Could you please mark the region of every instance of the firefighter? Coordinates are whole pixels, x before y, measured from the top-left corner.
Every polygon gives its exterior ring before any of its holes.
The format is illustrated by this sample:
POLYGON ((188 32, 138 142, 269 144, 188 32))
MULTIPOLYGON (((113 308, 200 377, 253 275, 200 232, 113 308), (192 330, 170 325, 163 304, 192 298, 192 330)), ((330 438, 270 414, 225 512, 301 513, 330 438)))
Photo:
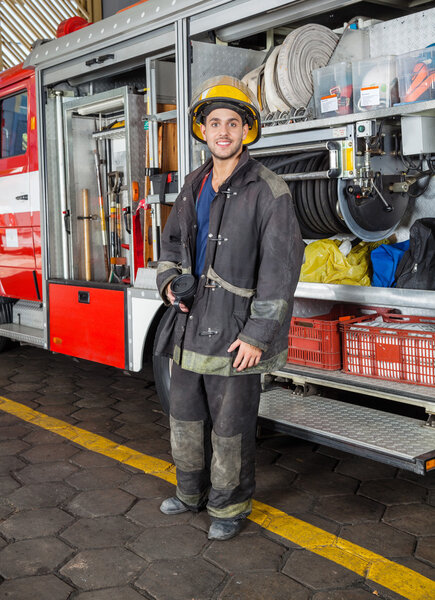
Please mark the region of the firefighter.
POLYGON ((181 273, 196 275, 197 286, 191 309, 181 302, 177 313, 173 307, 156 349, 156 353, 172 355, 173 359, 170 394, 170 419, 172 456, 177 469, 177 494, 161 503, 160 510, 167 515, 200 510, 206 507, 212 519, 207 538, 219 540, 229 539, 239 533, 244 519, 250 514, 255 484, 255 443, 256 423, 260 394, 260 374, 282 367, 286 363, 290 317, 303 254, 303 244, 288 187, 281 178, 250 157, 247 146, 257 141, 261 134, 260 116, 256 99, 246 85, 228 75, 207 80, 194 95, 190 107, 190 131, 194 138, 207 145, 211 155, 207 162, 187 176, 164 229, 157 278, 159 292, 167 306, 175 302, 170 282, 181 273))

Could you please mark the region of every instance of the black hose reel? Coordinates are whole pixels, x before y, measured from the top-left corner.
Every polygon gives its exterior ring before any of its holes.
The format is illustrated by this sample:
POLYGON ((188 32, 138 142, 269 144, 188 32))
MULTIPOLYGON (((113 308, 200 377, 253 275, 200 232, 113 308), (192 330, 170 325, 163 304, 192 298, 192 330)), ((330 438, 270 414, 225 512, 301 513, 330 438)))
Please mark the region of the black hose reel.
POLYGON ((316 151, 282 156, 264 157, 257 158, 262 164, 283 177, 302 174, 301 179, 287 181, 294 203, 296 215, 304 238, 317 239, 331 236, 337 233, 348 233, 349 230, 339 211, 337 188, 337 179, 328 179, 326 175, 329 165, 329 153, 325 151, 316 151), (326 174, 324 178, 310 178, 309 174, 318 173, 322 171, 326 174))
POLYGON ((405 213, 409 198, 405 193, 389 193, 389 187, 399 178, 395 176, 384 176, 375 182, 379 193, 374 189, 373 193, 366 198, 362 198, 348 180, 339 179, 336 172, 330 169, 329 152, 324 150, 285 155, 257 157, 262 164, 283 177, 287 182, 294 201, 295 212, 301 229, 302 237, 306 239, 320 239, 338 234, 351 233, 364 241, 377 241, 389 236, 395 229, 405 213))

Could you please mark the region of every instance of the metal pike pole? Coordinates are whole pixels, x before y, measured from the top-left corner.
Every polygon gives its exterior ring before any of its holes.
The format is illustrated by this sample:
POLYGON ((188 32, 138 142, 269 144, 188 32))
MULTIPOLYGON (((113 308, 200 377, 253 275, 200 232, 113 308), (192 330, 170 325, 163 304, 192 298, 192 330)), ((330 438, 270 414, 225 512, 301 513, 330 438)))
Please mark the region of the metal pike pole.
POLYGON ((104 201, 102 189, 101 168, 100 157, 98 147, 98 142, 96 142, 96 148, 94 152, 95 163, 97 179, 97 187, 100 219, 102 242, 103 249, 104 255, 104 263, 106 275, 106 279, 109 279, 110 271, 108 249, 107 233, 106 228, 106 221, 104 205, 104 201))
POLYGON ((109 283, 116 280, 121 282, 121 274, 126 264, 126 258, 121 256, 121 236, 122 232, 121 227, 121 210, 120 193, 123 174, 117 170, 108 174, 109 202, 110 211, 109 218, 110 248, 110 260, 111 268, 109 278, 109 283))
POLYGON ((91 256, 90 233, 90 219, 92 218, 89 213, 89 196, 88 189, 82 189, 83 215, 84 237, 84 247, 85 269, 85 280, 89 282, 92 278, 91 265, 91 256))

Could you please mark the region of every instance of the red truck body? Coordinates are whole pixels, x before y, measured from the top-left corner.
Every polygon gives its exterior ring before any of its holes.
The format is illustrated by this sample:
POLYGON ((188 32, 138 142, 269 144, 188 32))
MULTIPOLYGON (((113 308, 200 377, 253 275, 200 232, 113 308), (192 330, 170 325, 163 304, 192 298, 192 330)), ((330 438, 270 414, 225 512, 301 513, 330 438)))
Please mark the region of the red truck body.
POLYGON ((19 65, 0 74, 1 143, 0 150, 0 296, 30 300, 41 300, 41 254, 40 209, 35 85, 34 72, 19 65))

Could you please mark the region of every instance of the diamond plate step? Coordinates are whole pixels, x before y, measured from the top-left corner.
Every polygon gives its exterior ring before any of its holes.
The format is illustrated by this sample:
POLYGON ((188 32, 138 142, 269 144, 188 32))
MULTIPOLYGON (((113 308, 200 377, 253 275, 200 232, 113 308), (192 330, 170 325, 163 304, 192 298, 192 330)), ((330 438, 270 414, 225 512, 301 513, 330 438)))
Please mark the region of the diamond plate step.
POLYGON ((13 305, 13 317, 12 322, 17 325, 25 326, 33 328, 42 329, 43 327, 43 312, 42 303, 24 300, 20 300, 13 305))
POLYGON ((0 336, 8 337, 8 338, 27 343, 36 346, 45 347, 44 330, 24 325, 19 325, 14 323, 0 324, 0 336))
POLYGON ((288 390, 278 388, 262 393, 258 415, 275 429, 312 441, 370 458, 422 474, 426 473, 426 462, 435 458, 435 428, 427 427, 419 420, 317 396, 309 396, 305 397, 295 396, 288 390))

